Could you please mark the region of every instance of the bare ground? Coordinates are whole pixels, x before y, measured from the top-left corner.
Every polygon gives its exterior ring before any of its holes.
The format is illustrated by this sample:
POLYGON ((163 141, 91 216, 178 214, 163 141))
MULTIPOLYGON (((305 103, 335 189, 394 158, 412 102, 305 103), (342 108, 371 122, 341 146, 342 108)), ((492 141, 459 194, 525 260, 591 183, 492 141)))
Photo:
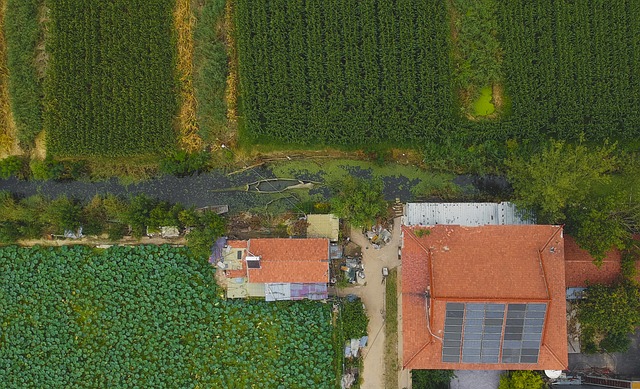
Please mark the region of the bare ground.
POLYGON ((367 314, 369 318, 369 325, 368 329, 369 341, 368 345, 363 349, 364 369, 362 373, 363 380, 361 388, 366 389, 379 389, 384 388, 385 360, 385 335, 384 331, 385 321, 385 298, 386 290, 382 275, 382 268, 386 266, 391 269, 399 266, 398 249, 400 242, 400 218, 395 218, 391 242, 378 250, 373 248, 366 237, 357 229, 351 229, 351 240, 362 247, 363 261, 365 267, 366 285, 347 288, 340 290, 339 295, 354 294, 360 297, 365 305, 367 314))

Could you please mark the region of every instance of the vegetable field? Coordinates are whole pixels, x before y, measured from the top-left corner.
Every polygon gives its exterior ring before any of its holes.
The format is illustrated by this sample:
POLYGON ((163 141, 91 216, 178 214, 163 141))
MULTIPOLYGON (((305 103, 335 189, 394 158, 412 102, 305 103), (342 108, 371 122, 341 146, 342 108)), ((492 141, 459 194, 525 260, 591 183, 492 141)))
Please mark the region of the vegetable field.
POLYGON ((121 156, 158 153, 175 148, 176 136, 171 123, 177 112, 177 100, 175 66, 176 60, 172 12, 175 5, 173 0, 116 0, 107 2, 88 0, 57 0, 48 2, 50 20, 47 45, 50 56, 45 86, 45 124, 48 150, 56 156, 121 156))
POLYGON ((241 97, 241 114, 244 118, 244 136, 251 141, 276 141, 299 144, 360 145, 390 141, 408 144, 413 141, 433 138, 451 118, 453 108, 446 8, 443 1, 410 0, 398 2, 386 0, 317 0, 299 1, 281 0, 263 1, 237 0, 236 5, 236 21, 241 97))
POLYGON ((542 0, 538 1, 516 0, 500 0, 498 13, 504 58, 503 67, 506 79, 506 93, 512 101, 510 137, 533 138, 541 134, 562 139, 578 140, 582 133, 587 140, 598 141, 608 138, 619 139, 634 139, 640 135, 640 43, 637 32, 640 28, 640 2, 633 0, 608 1, 604 0, 570 1, 542 0))
POLYGON ((335 377, 332 359, 336 352, 332 347, 332 331, 330 306, 313 302, 301 302, 277 304, 254 301, 224 301, 214 282, 214 270, 207 262, 194 260, 185 249, 163 246, 113 247, 104 251, 80 246, 54 248, 27 248, 7 247, 0 250, 0 381, 8 387, 173 387, 245 388, 250 387, 323 388, 334 387, 335 377))

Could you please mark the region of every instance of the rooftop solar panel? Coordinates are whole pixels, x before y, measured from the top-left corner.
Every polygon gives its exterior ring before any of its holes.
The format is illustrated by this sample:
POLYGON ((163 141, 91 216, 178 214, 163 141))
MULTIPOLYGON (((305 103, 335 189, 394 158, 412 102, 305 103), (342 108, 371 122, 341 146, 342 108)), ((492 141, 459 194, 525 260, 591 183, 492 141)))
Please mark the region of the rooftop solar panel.
POLYGON ((445 328, 442 361, 447 362, 478 363, 537 363, 544 320, 546 312, 546 304, 537 303, 533 304, 461 303, 447 303, 446 308, 445 328))

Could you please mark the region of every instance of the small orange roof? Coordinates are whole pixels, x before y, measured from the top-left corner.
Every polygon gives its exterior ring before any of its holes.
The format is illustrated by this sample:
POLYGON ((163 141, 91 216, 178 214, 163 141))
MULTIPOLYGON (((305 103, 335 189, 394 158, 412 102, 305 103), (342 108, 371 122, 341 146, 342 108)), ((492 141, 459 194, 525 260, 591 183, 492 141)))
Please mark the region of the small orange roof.
POLYGON ((327 283, 329 279, 329 239, 314 239, 263 238, 246 241, 228 241, 227 244, 235 248, 247 248, 249 255, 260 257, 260 269, 247 268, 244 259, 242 265, 242 270, 228 271, 226 277, 248 277, 249 283, 327 283))
POLYGON ((585 287, 589 284, 610 284, 620 276, 621 266, 621 253, 617 249, 609 251, 599 267, 594 264, 594 258, 585 250, 580 248, 574 238, 570 236, 565 236, 565 271, 566 287, 585 287))
POLYGON ((413 232, 421 227, 403 227, 402 269, 403 365, 408 369, 462 369, 469 370, 512 369, 544 369, 559 370, 566 369, 568 364, 566 323, 565 314, 564 248, 561 227, 533 225, 505 225, 470 227, 438 225, 427 228, 430 232, 419 237, 413 232), (447 302, 482 302, 509 303, 546 302, 548 306, 541 346, 537 363, 458 363, 442 362, 442 343, 428 331, 439 337, 443 336, 447 302), (427 300, 424 293, 430 291, 430 312, 427 316, 427 300), (431 324, 427 326, 428 316, 431 324))

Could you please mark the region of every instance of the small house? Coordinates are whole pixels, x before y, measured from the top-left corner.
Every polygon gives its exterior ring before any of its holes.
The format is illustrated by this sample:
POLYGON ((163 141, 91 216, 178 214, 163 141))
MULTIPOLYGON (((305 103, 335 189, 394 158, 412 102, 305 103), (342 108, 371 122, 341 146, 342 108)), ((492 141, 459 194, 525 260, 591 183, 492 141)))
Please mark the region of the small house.
POLYGON ((225 289, 228 298, 260 297, 268 301, 309 299, 314 300, 326 299, 328 296, 327 285, 329 281, 330 240, 318 238, 312 239, 262 238, 245 240, 229 240, 217 251, 219 258, 213 259, 219 270, 224 272, 225 289))

